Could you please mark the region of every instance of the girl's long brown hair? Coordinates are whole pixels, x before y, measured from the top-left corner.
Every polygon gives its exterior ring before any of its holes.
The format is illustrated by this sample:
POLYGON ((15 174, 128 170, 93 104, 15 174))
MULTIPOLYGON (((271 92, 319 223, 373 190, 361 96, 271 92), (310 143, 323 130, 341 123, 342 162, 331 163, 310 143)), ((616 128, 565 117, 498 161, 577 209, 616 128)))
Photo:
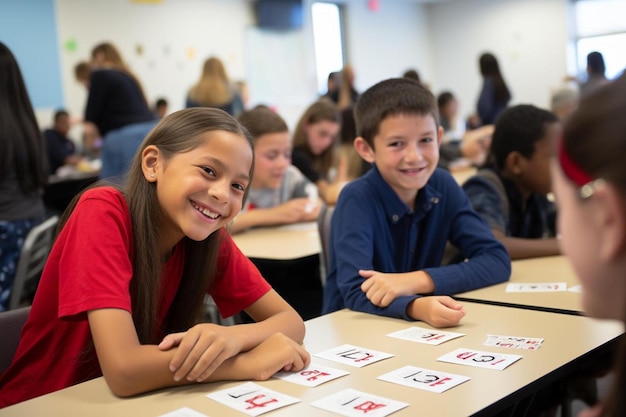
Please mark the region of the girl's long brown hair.
POLYGON ((309 155, 313 161, 313 168, 320 173, 323 178, 327 179, 330 168, 333 166, 336 148, 336 144, 330 146, 320 155, 314 155, 310 150, 306 130, 306 126, 323 121, 328 121, 336 123, 340 123, 340 112, 337 106, 329 99, 323 98, 309 106, 305 112, 301 117, 294 132, 293 139, 294 148, 299 147, 305 150, 309 155))
MULTIPOLYGON (((600 88, 584 98, 581 102, 578 109, 574 112, 564 126, 563 139, 563 145, 567 153, 574 163, 594 178, 601 178, 621 190, 626 197, 626 170, 623 165, 626 160, 626 98, 626 74, 617 80, 600 88)), ((621 345, 616 352, 615 373, 614 382, 610 393, 603 406, 602 416, 626 416, 626 400, 624 396, 624 390, 626 386, 626 339, 623 339, 621 345)), ((622 321, 626 324, 626 308, 622 321)), ((622 295, 626 301, 626 294, 622 295)))
MULTIPOLYGON (((214 232, 204 241, 194 241, 184 237, 185 262, 180 286, 162 328, 157 329, 158 297, 162 272, 165 262, 159 251, 161 212, 156 193, 156 183, 147 182, 142 171, 142 152, 148 146, 152 145, 157 147, 166 160, 177 154, 193 150, 204 142, 203 133, 214 131, 226 131, 241 135, 253 147, 252 139, 246 130, 233 118, 222 110, 213 108, 192 108, 178 111, 165 117, 145 138, 135 155, 124 186, 120 189, 126 198, 130 211, 134 241, 133 272, 130 289, 134 322, 140 342, 144 344, 156 344, 165 333, 184 331, 198 322, 202 315, 204 297, 214 280, 221 237, 221 231, 214 232)), ((72 202, 61 219, 58 231, 65 224, 80 197, 79 194, 72 202)), ((249 170, 252 177, 254 160, 249 170)))

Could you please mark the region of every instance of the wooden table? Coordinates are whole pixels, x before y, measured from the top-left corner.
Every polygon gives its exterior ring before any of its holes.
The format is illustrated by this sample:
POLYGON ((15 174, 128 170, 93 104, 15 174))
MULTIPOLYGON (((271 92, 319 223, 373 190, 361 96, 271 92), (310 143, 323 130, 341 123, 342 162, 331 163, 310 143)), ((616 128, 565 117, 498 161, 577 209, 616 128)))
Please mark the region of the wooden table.
POLYGON ((317 317, 321 314, 323 291, 321 282, 320 259, 321 244, 316 222, 310 222, 285 226, 257 228, 233 235, 234 241, 242 251, 257 267, 272 286, 305 320, 317 317))
POLYGON ((265 227, 255 228, 233 235, 234 241, 244 254, 250 258, 281 260, 285 260, 296 259, 319 254, 321 250, 321 245, 316 222, 304 223, 278 227, 265 227))
MULTIPOLYGON (((437 346, 433 346, 390 338, 386 334, 412 326, 430 327, 423 323, 414 323, 344 310, 306 322, 307 332, 305 345, 312 354, 347 343, 366 348, 392 353, 396 356, 359 369, 320 359, 314 358, 315 363, 347 370, 351 374, 314 388, 308 388, 279 380, 259 382, 262 386, 299 398, 302 402, 271 412, 271 416, 319 417, 333 415, 311 406, 311 402, 333 394, 345 388, 351 388, 406 402, 411 405, 392 416, 440 415, 445 416, 493 415, 522 398, 565 375, 587 357, 611 344, 623 331, 622 325, 615 322, 598 321, 585 317, 470 303, 464 303, 467 314, 461 326, 450 330, 467 334, 437 346), (410 365, 467 376, 470 380, 441 394, 436 394, 377 380, 376 377, 406 365, 410 365), (524 355, 522 359, 502 371, 437 362, 436 358, 458 348, 467 348, 524 355), (487 334, 495 334, 545 338, 543 345, 536 352, 482 346, 487 334)), ((205 397, 207 393, 236 386, 243 382, 215 383, 167 389, 127 399, 120 399, 113 396, 101 377, 85 383, 0 410, 0 417, 48 415, 81 416, 141 415, 158 416, 182 407, 189 407, 208 416, 230 417, 244 415, 205 397)))
POLYGON ((582 293, 570 291, 548 292, 505 292, 508 283, 532 283, 565 282, 568 288, 580 285, 578 279, 565 256, 555 256, 512 261, 512 274, 510 280, 507 282, 455 295, 457 299, 498 305, 509 306, 569 314, 582 314, 582 293))

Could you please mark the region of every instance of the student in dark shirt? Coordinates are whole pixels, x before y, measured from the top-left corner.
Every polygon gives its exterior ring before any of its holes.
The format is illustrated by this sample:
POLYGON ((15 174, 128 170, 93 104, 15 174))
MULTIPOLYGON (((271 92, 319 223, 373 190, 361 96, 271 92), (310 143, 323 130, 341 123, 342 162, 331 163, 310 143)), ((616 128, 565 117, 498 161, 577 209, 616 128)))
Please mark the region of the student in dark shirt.
POLYGON ((529 105, 518 105, 505 110, 498 120, 493 136, 487 166, 480 170, 477 175, 469 179, 463 186, 474 208, 487 223, 498 240, 504 244, 508 251, 511 259, 556 255, 560 253, 555 233, 555 225, 556 213, 554 205, 546 197, 551 191, 551 183, 549 167, 551 149, 561 132, 561 126, 556 115, 548 111, 529 105))
POLYGON ((53 175, 60 166, 69 165, 75 166, 81 161, 82 157, 75 154, 75 145, 73 141, 67 137, 70 127, 69 114, 64 110, 57 110, 54 116, 54 124, 52 128, 44 130, 44 135, 46 139, 50 171, 53 175))
POLYGON ((328 313, 344 308, 387 316, 423 321, 435 327, 456 326, 465 315, 461 304, 446 296, 506 281, 510 274, 510 261, 505 249, 493 236, 486 225, 472 209, 466 196, 448 172, 437 168, 439 147, 444 131, 439 127, 435 98, 426 88, 409 79, 391 79, 376 84, 361 95, 355 109, 357 132, 355 147, 362 158, 375 165, 368 173, 345 186, 340 195, 332 217, 330 244, 330 267, 324 291, 323 313, 328 313), (457 246, 469 261, 440 267, 448 241, 457 246))

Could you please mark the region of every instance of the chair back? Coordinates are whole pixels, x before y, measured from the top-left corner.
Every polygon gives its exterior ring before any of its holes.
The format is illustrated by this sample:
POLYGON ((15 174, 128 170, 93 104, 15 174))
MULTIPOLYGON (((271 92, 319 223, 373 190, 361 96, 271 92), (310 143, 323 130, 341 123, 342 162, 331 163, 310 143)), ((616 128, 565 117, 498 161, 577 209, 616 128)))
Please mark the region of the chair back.
POLYGON ((19 342, 21 331, 28 317, 31 307, 26 307, 7 311, 0 313, 0 329, 2 329, 2 341, 0 344, 0 374, 1 376, 11 363, 19 342))
POLYGON ((24 290, 27 284, 38 284, 39 278, 49 254, 55 229, 60 217, 54 215, 30 230, 25 239, 16 268, 16 272, 9 302, 8 309, 14 309, 20 307, 24 294, 24 290))
POLYGON ((320 211, 317 222, 319 235, 321 244, 320 262, 321 280, 322 286, 324 286, 326 281, 326 277, 330 267, 330 236, 332 216, 335 208, 334 206, 323 205, 320 211))

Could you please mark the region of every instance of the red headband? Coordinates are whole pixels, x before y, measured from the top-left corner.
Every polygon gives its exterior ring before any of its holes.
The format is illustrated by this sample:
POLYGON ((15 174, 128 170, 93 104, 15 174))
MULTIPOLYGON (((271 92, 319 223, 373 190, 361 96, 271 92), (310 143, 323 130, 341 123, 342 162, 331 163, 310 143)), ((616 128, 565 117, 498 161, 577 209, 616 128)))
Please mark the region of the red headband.
POLYGON ((571 159, 566 150, 564 144, 564 140, 563 136, 559 142, 558 155, 558 159, 562 169, 566 176, 575 183, 579 186, 582 186, 594 180, 594 178, 581 168, 571 159))

